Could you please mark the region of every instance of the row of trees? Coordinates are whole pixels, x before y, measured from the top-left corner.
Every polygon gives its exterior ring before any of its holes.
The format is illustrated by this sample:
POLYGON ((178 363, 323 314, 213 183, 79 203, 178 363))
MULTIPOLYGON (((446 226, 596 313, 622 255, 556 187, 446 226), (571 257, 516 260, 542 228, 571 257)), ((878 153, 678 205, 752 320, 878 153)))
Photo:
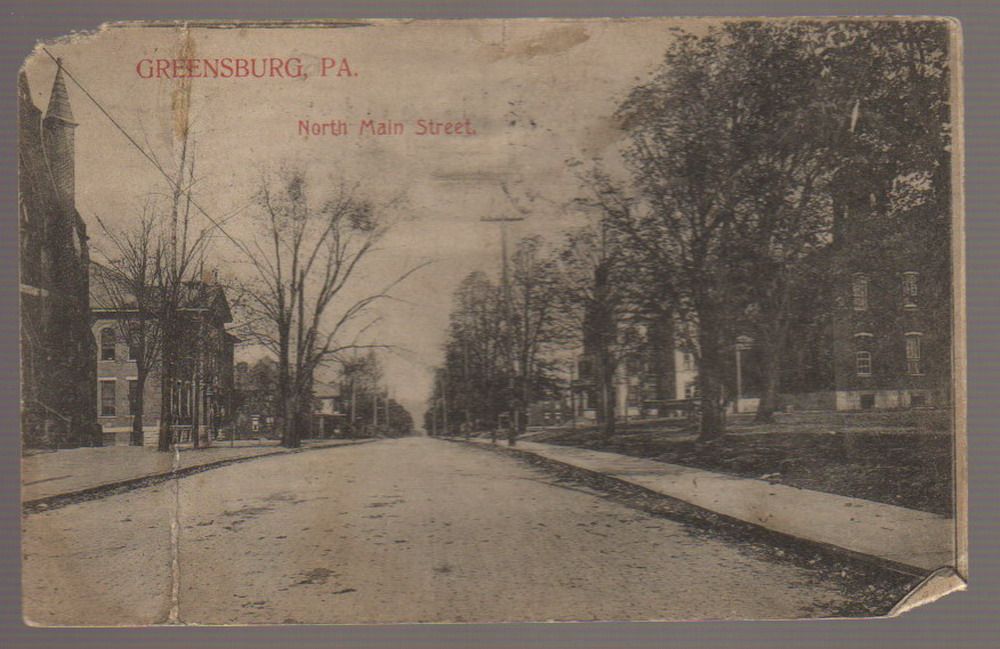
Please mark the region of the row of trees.
MULTIPOLYGON (((675 344, 694 356, 701 400, 699 431, 703 440, 723 434, 728 352, 744 334, 753 338, 765 383, 757 417, 769 421, 778 405, 778 396, 789 337, 796 323, 817 318, 830 305, 815 302, 852 270, 829 261, 847 234, 843 229, 851 218, 879 224, 876 236, 849 244, 875 260, 918 245, 905 237, 919 237, 942 252, 927 263, 948 265, 951 160, 948 29, 938 21, 739 21, 712 28, 699 36, 678 30, 662 65, 649 82, 632 89, 615 114, 627 136, 625 176, 606 173, 598 160, 582 176, 582 198, 576 202, 598 215, 600 226, 571 234, 552 257, 532 265, 549 273, 551 279, 526 281, 515 272, 506 297, 484 275, 474 275, 458 291, 446 350, 446 367, 436 384, 435 399, 445 393, 488 421, 497 409, 520 409, 545 393, 546 347, 581 341, 591 350, 607 432, 614 432, 614 399, 609 394, 617 364, 628 352, 642 324, 666 317, 676 323, 675 344), (545 286, 561 317, 522 301, 523 310, 508 318, 505 309, 515 310, 518 292, 545 286), (530 340, 532 354, 504 363, 491 349, 530 340), (468 363, 487 357, 492 365, 466 375, 468 363), (474 322, 495 336, 463 334, 474 322), (539 326, 527 334, 532 316, 551 326, 539 326)), ((530 240, 532 259, 538 259, 539 242, 530 240)))
POLYGON ((346 416, 346 422, 351 436, 366 437, 376 436, 385 437, 401 437, 411 435, 414 427, 411 414, 389 394, 389 390, 384 381, 385 373, 376 351, 370 349, 365 355, 356 354, 344 360, 340 367, 339 378, 339 391, 342 411, 346 416))
POLYGON ((600 228, 586 227, 568 233, 558 247, 546 245, 540 237, 527 237, 517 242, 510 261, 510 273, 496 281, 481 271, 470 273, 455 290, 443 366, 436 369, 430 408, 424 419, 428 430, 447 432, 496 428, 503 417, 512 442, 527 426, 527 407, 534 401, 556 396, 565 385, 566 365, 574 361, 566 355, 583 344, 593 352, 599 416, 611 432, 615 421, 614 376, 619 361, 639 346, 639 310, 628 300, 622 266, 613 263, 615 245, 600 228))
MULTIPOLYGON (((374 350, 370 350, 368 354, 349 357, 340 365, 336 384, 322 382, 313 395, 312 412, 319 413, 325 412, 318 400, 327 396, 326 391, 337 394, 337 413, 345 417, 340 423, 340 434, 349 437, 400 437, 412 434, 413 423, 411 414, 391 396, 383 381, 384 372, 374 350)), ((234 399, 237 416, 237 425, 247 428, 253 416, 261 417, 268 433, 273 433, 268 422, 274 419, 280 410, 277 398, 280 392, 278 386, 279 371, 277 362, 272 357, 263 357, 252 363, 237 368, 236 394, 234 399)), ((315 436, 317 432, 314 426, 309 432, 315 436)))

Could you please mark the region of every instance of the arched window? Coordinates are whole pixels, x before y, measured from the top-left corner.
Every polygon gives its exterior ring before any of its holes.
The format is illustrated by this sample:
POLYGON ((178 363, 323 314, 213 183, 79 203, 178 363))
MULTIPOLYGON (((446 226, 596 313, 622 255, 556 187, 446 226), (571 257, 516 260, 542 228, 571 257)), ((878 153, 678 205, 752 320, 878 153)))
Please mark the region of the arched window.
POLYGON ((100 333, 100 360, 105 361, 114 361, 116 358, 116 337, 114 329, 110 327, 104 327, 100 333))

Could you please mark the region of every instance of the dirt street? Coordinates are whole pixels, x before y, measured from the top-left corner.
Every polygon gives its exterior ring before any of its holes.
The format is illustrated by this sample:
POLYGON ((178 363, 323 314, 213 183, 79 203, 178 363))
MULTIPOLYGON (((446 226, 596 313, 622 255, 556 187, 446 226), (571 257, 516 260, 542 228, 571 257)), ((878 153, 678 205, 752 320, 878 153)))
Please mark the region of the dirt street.
POLYGON ((25 517, 25 617, 35 623, 102 625, 178 622, 202 624, 456 622, 796 617, 830 615, 843 601, 842 593, 814 573, 786 563, 769 563, 740 552, 735 545, 695 535, 688 527, 605 500, 595 491, 561 482, 545 470, 487 450, 426 438, 410 438, 257 460, 202 473, 170 483, 25 517), (176 501, 177 566, 172 568, 171 522, 176 501))

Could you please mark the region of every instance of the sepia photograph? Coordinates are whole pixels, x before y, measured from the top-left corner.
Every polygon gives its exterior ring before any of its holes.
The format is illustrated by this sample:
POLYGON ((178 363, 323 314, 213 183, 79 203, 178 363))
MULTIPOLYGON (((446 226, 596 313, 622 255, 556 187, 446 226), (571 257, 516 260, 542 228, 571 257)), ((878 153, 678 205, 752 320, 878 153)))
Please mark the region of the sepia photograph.
POLYGON ((963 588, 967 579, 961 39, 959 23, 947 18, 875 18, 715 18, 120 22, 37 44, 16 78, 18 111, 22 596, 24 623, 41 627, 747 620, 892 617, 963 588))

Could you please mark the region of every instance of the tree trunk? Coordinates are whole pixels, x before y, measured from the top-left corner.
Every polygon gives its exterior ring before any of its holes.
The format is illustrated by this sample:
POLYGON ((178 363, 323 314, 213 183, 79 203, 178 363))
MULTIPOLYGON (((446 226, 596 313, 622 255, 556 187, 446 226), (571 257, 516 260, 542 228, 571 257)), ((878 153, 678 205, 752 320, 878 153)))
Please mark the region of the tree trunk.
POLYGON ((280 437, 282 446, 291 447, 293 443, 291 431, 292 423, 289 416, 292 412, 289 407, 290 393, 289 350, 290 345, 287 332, 281 331, 279 335, 279 351, 277 385, 277 407, 275 411, 275 428, 280 437))
MULTIPOLYGON (((310 437, 311 432, 312 402, 312 380, 310 378, 298 384, 296 391, 297 396, 295 406, 295 447, 301 446, 301 439, 310 437)), ((301 370, 303 373, 307 370, 301 370)))
POLYGON ((755 422, 762 423, 768 423, 773 421, 773 416, 779 407, 779 397, 778 392, 780 383, 781 365, 780 355, 783 345, 765 342, 764 357, 762 361, 764 376, 764 387, 755 417, 755 422))
POLYGON ((600 409, 603 420, 602 434, 606 439, 614 436, 616 432, 616 399, 614 378, 615 372, 610 356, 610 351, 605 346, 598 354, 597 378, 599 386, 598 395, 600 409))
POLYGON ((136 394, 134 402, 129 405, 133 408, 132 423, 132 429, 130 437, 130 445, 135 446, 143 446, 144 442, 143 424, 144 416, 144 388, 146 380, 146 370, 137 371, 136 388, 136 394))
POLYGON ((602 377, 602 387, 601 391, 602 401, 602 408, 604 417, 603 428, 603 435, 608 438, 613 437, 616 433, 616 397, 612 375, 602 377))
POLYGON ((709 318, 702 317, 699 322, 699 353, 698 380, 701 406, 698 441, 710 441, 720 437, 725 433, 725 422, 722 404, 721 362, 718 333, 709 318))
POLYGON ((762 362, 764 377, 764 388, 754 421, 761 423, 772 423, 774 413, 780 408, 779 393, 781 380, 783 353, 787 345, 791 306, 793 278, 781 273, 777 279, 780 285, 772 290, 773 308, 764 310, 768 318, 758 332, 758 336, 764 355, 762 362))
POLYGON ((298 428, 297 398, 293 390, 288 390, 288 394, 284 402, 284 418, 285 430, 282 439, 282 445, 288 448, 298 448, 300 445, 300 438, 298 428))

